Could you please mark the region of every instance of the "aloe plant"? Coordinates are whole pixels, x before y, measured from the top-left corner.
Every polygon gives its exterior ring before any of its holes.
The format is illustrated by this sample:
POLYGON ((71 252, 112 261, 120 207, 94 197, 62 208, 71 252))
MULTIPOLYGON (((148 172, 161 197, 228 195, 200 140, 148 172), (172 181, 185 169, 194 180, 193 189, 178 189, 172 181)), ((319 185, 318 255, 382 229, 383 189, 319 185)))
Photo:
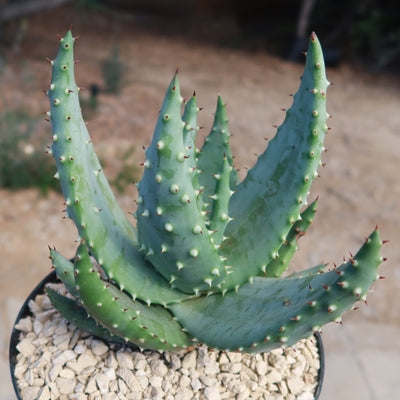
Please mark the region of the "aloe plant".
POLYGON ((49 116, 53 129, 52 151, 58 168, 57 175, 65 197, 66 213, 75 223, 81 239, 74 261, 70 262, 55 250, 51 249, 51 258, 58 275, 72 295, 68 298, 49 290, 49 296, 59 311, 78 326, 111 342, 129 342, 148 349, 176 350, 200 343, 219 349, 259 352, 290 345, 320 329, 326 323, 339 320, 345 311, 353 308, 356 301, 364 299, 371 285, 378 278, 377 269, 382 259, 380 252, 382 243, 377 229, 368 237, 356 255, 332 270, 324 272, 325 266, 316 266, 300 273, 282 277, 297 247, 297 238, 306 230, 313 218, 317 201, 307 205, 307 193, 321 163, 324 136, 327 130, 326 92, 328 85, 320 44, 314 32, 310 38, 304 74, 292 105, 276 135, 241 183, 233 164, 225 105, 219 96, 213 126, 200 151, 195 146, 197 108, 195 95, 186 103, 182 100, 177 73, 171 80, 159 115, 151 145, 147 148, 143 177, 138 186, 136 229, 119 208, 96 155, 80 111, 78 89, 74 77, 73 45, 75 40, 70 31, 61 39, 57 59, 51 62, 53 73, 48 93, 51 105, 49 116))

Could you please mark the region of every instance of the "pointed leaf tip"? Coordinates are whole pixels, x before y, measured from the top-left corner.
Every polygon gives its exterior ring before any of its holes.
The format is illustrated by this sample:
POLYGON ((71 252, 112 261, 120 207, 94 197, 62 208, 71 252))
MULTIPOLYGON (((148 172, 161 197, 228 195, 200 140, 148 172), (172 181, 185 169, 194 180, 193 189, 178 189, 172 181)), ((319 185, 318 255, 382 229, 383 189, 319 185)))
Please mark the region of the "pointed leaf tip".
POLYGON ((314 41, 318 40, 316 33, 313 31, 311 34, 311 39, 314 43, 314 41))

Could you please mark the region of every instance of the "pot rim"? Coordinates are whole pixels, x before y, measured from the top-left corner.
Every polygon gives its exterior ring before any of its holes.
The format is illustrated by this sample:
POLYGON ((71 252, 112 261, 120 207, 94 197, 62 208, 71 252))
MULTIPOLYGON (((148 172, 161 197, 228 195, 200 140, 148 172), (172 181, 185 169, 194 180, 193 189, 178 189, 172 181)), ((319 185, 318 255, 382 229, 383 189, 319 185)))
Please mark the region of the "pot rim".
MULTIPOLYGON (((12 384, 18 400, 22 400, 18 387, 14 372, 16 362, 16 358, 18 353, 16 347, 19 341, 19 337, 20 331, 14 328, 18 321, 32 314, 29 308, 29 302, 39 294, 43 294, 45 285, 48 283, 55 283, 59 282, 55 270, 53 270, 39 282, 26 299, 19 312, 14 322, 10 338, 9 353, 9 365, 12 384)), ((314 333, 319 354, 320 366, 317 377, 317 385, 314 394, 314 399, 318 400, 321 392, 324 378, 325 368, 325 354, 321 335, 318 331, 314 333)))

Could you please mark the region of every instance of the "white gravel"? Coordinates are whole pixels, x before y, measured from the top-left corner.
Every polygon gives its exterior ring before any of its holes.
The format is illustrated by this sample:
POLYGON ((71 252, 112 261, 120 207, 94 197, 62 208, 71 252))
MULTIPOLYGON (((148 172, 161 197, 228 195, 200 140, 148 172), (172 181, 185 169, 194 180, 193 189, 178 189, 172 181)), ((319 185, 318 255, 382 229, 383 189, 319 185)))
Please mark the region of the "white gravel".
MULTIPOLYGON (((94 339, 64 320, 54 309, 46 295, 40 295, 29 305, 34 316, 25 318, 18 323, 17 327, 21 332, 15 374, 23 400, 190 400, 256 399, 281 400, 309 400, 314 398, 320 364, 317 346, 312 340, 302 340, 293 348, 275 350, 269 353, 253 355, 218 351, 210 351, 204 346, 177 353, 148 351, 136 352, 129 348, 106 344, 100 340, 94 339)), ((51 284, 52 288, 62 289, 62 285, 51 284)))

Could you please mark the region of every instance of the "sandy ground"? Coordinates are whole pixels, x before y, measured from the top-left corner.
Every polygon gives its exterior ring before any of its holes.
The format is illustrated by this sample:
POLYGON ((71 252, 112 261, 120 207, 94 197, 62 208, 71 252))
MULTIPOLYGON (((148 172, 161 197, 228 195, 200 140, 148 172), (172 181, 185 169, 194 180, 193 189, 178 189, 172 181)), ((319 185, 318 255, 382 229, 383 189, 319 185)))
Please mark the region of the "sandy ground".
MULTIPOLYGON (((400 218, 400 184, 398 174, 400 163, 400 81, 372 75, 342 64, 338 69, 328 69, 328 79, 335 84, 328 91, 328 111, 333 115, 329 122, 330 130, 326 140, 328 151, 322 160, 328 165, 319 171, 321 176, 314 184, 310 199, 320 196, 319 208, 313 224, 306 236, 301 239, 300 249, 293 263, 293 268, 302 269, 320 262, 340 263, 343 257, 356 252, 365 237, 378 225, 383 239, 391 240, 382 251, 389 260, 380 267, 380 273, 387 278, 376 284, 366 307, 352 314, 352 318, 367 318, 371 321, 400 324, 400 253, 398 249, 400 218)), ((144 159, 142 147, 149 144, 164 92, 177 67, 183 96, 188 98, 195 88, 199 106, 204 108, 200 116, 201 135, 208 133, 213 117, 217 93, 221 93, 227 105, 234 156, 242 177, 266 146, 265 136, 271 138, 275 132, 273 125, 280 124, 285 116, 281 109, 291 106, 291 94, 297 90, 303 66, 287 62, 264 53, 208 46, 198 41, 152 33, 136 27, 134 23, 121 23, 119 30, 121 56, 126 68, 127 83, 119 97, 100 95, 98 111, 89 119, 89 126, 97 151, 106 162, 106 173, 112 174, 121 166, 115 156, 132 144, 136 144, 138 165, 144 159)), ((0 251, 3 277, 0 284, 0 302, 3 315, 9 313, 14 300, 21 302, 34 286, 50 269, 47 245, 55 246, 67 257, 74 255, 76 232, 71 222, 63 219, 63 198, 53 193, 44 199, 34 190, 11 192, 0 189, 0 251)), ((89 26, 85 18, 59 13, 49 20, 40 15, 29 23, 21 54, 11 57, 0 79, 1 95, 0 106, 17 109, 21 107, 36 115, 48 110, 47 99, 41 91, 50 81, 50 67, 42 59, 55 57, 58 43, 55 33, 63 34, 73 18, 75 33, 81 35, 76 47, 76 57, 81 60, 77 67, 77 81, 82 87, 101 82, 100 62, 109 54, 113 42, 106 19, 99 17, 89 26)), ((119 200, 124 210, 133 212, 136 193, 133 184, 119 200)), ((44 122, 40 125, 44 135, 50 136, 50 125, 44 122)))

